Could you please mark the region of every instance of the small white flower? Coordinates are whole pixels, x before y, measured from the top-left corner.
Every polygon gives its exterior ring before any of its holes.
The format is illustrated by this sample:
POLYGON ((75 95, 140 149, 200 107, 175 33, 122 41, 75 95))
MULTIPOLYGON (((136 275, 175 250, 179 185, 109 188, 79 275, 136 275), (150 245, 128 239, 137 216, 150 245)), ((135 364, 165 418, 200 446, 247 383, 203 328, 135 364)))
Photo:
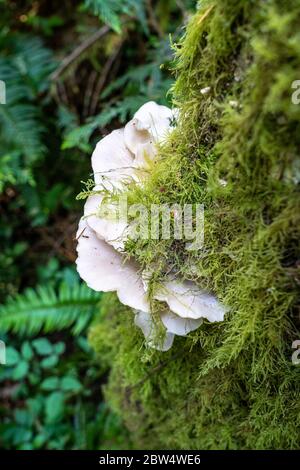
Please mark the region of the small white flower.
POLYGON ((223 321, 225 309, 214 296, 199 289, 192 281, 181 281, 170 276, 162 282, 153 296, 155 300, 162 302, 160 318, 166 330, 165 338, 160 342, 156 340, 156 333, 147 292, 149 281, 145 280, 147 273, 141 273, 138 265, 132 261, 125 260, 123 255, 124 245, 129 233, 129 226, 120 218, 112 218, 103 214, 103 208, 113 213, 113 202, 107 202, 104 193, 112 193, 116 190, 120 191, 131 181, 142 183, 139 170, 146 168, 148 161, 156 156, 156 144, 164 139, 171 130, 175 114, 169 108, 150 102, 142 106, 124 128, 114 131, 99 142, 92 156, 92 165, 95 183, 95 193, 87 199, 84 210, 84 215, 79 224, 77 235, 78 243, 77 248, 78 256, 76 262, 78 271, 81 277, 93 290, 107 292, 116 290, 119 300, 135 310, 135 324, 143 330, 148 346, 165 351, 172 346, 174 335, 184 336, 199 327, 205 318, 211 321, 223 321))

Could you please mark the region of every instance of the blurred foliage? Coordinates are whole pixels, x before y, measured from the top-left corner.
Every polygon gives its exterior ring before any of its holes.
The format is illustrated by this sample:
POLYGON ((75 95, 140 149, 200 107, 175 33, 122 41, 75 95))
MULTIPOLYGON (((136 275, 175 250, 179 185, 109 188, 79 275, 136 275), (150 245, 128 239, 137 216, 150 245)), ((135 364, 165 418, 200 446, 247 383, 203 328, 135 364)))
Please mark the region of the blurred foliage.
POLYGON ((102 402, 99 387, 106 379, 106 367, 97 365, 86 339, 87 327, 96 310, 102 294, 93 292, 84 285, 80 285, 76 274, 73 268, 67 267, 60 269, 57 261, 53 257, 45 268, 38 267, 41 286, 35 291, 29 290, 1 308, 0 321, 1 337, 6 341, 6 366, 0 368, 0 444, 2 448, 31 449, 96 449, 108 447, 129 446, 128 436, 122 426, 119 418, 102 402), (19 333, 17 337, 4 331, 15 333, 19 333), (41 283, 48 280, 48 287, 41 283), (66 332, 66 327, 73 333, 66 332))
POLYGON ((111 26, 116 32, 121 33, 121 18, 122 14, 135 17, 139 20, 145 32, 150 31, 148 30, 147 19, 145 9, 146 0, 113 0, 109 1, 105 0, 85 0, 85 5, 87 8, 92 10, 95 15, 98 15, 103 22, 111 26))
POLYGON ((2 448, 33 449, 97 449, 107 446, 112 447, 120 445, 124 446, 127 438, 126 433, 122 428, 119 418, 110 411, 99 399, 98 385, 103 379, 97 363, 93 361, 93 357, 84 335, 80 335, 71 341, 67 335, 63 335, 58 341, 53 338, 39 337, 35 339, 25 339, 21 341, 8 341, 12 346, 7 347, 7 366, 0 369, 1 397, 0 414, 1 418, 0 431, 1 435, 0 442, 2 448))
POLYGON ((86 342, 86 332, 96 310, 101 311, 101 296, 80 283, 74 267, 76 230, 82 204, 76 200, 82 180, 87 180, 90 172, 90 154, 97 140, 126 121, 142 103, 152 99, 165 104, 168 100, 167 92, 172 82, 168 71, 172 55, 169 34, 175 42, 195 4, 195 0, 110 0, 56 1, 0 0, 0 79, 6 84, 6 104, 0 104, 0 244, 0 337, 8 346, 8 365, 0 367, 0 446, 9 449, 46 449, 129 447, 129 439, 119 420, 103 402, 101 384, 105 382, 107 366, 95 367, 93 355, 86 342))

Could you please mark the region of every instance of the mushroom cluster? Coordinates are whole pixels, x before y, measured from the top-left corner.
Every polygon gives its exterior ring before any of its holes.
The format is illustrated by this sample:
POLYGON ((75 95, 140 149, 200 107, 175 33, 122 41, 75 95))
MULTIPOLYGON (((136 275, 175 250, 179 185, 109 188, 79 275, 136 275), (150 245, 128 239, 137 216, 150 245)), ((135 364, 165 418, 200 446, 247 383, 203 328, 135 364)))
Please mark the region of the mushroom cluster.
POLYGON ((148 102, 142 106, 124 128, 116 130, 99 141, 92 156, 92 165, 95 183, 94 193, 90 195, 85 204, 84 215, 80 221, 77 234, 78 243, 77 248, 78 256, 76 262, 79 275, 93 290, 106 292, 115 290, 120 301, 135 310, 135 324, 143 330, 148 346, 164 351, 168 350, 172 345, 175 335, 184 336, 200 326, 204 318, 212 322, 223 320, 226 309, 214 296, 200 289, 194 282, 175 279, 171 274, 163 281, 154 293, 153 298, 161 303, 162 307, 160 317, 166 331, 163 340, 158 341, 148 297, 149 274, 142 273, 136 262, 124 258, 124 245, 128 237, 129 224, 121 219, 106 217, 100 210, 106 194, 121 189, 131 180, 139 181, 140 170, 146 167, 150 157, 155 158, 157 142, 162 141, 170 130, 175 114, 167 107, 148 102))

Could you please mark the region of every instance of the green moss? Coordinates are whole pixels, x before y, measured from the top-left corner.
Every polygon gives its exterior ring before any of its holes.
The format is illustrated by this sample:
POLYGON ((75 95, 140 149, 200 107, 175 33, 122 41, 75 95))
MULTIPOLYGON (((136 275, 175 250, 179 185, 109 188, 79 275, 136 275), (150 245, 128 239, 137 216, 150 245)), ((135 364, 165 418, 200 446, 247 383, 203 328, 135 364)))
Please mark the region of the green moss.
POLYGON ((174 101, 182 113, 177 128, 159 151, 160 156, 143 188, 130 188, 130 201, 143 203, 149 206, 153 203, 203 203, 205 207, 205 246, 201 252, 186 251, 177 240, 139 241, 127 245, 128 252, 137 258, 144 268, 155 267, 155 280, 163 278, 171 267, 182 277, 194 280, 199 286, 212 292, 231 309, 223 323, 215 324, 207 323, 186 338, 176 338, 173 348, 165 354, 145 349, 141 333, 133 325, 133 314, 109 296, 100 320, 92 328, 90 338, 95 349, 111 367, 110 379, 106 389, 107 399, 124 418, 130 430, 135 448, 219 448, 299 448, 300 402, 300 369, 291 362, 292 342, 300 338, 299 305, 300 208, 299 185, 300 107, 291 103, 292 82, 300 77, 300 45, 298 27, 300 16, 300 6, 297 0, 261 2, 257 0, 203 1, 197 13, 191 20, 181 43, 176 46, 176 81, 173 91, 174 101), (201 89, 210 86, 210 93, 202 94, 201 89))

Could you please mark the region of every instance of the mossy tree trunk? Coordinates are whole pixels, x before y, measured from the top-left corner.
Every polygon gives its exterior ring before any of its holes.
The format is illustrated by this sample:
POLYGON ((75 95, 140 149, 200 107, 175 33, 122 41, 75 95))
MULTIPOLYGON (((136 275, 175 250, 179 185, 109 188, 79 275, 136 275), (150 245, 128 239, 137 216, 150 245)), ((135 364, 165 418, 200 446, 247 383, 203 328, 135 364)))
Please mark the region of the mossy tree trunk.
POLYGON ((138 198, 146 204, 176 202, 203 203, 205 207, 205 246, 201 252, 187 252, 174 240, 136 244, 131 252, 145 268, 152 266, 162 278, 171 266, 183 277, 196 281, 199 286, 213 292, 230 310, 224 321, 218 324, 207 323, 186 338, 176 338, 173 348, 167 354, 144 349, 142 334, 133 327, 133 315, 110 295, 99 319, 91 330, 90 337, 102 363, 111 369, 106 395, 128 425, 135 448, 238 449, 249 448, 299 448, 300 408, 300 368, 292 363, 292 342, 300 338, 299 323, 300 212, 299 208, 300 156, 300 105, 294 104, 292 83, 300 77, 300 46, 299 37, 300 5, 298 0, 262 2, 258 0, 208 0, 202 2, 176 51, 174 101, 181 111, 178 126, 160 152, 160 161, 138 198))

